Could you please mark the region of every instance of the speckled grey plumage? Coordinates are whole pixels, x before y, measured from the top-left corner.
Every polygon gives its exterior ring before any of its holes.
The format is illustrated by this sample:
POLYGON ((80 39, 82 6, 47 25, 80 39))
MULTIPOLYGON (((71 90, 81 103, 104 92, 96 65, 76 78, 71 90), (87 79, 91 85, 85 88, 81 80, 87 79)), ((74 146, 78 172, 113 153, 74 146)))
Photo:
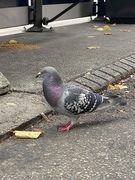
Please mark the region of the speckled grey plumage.
POLYGON ((40 76, 44 78, 43 83, 43 89, 44 95, 47 101, 50 105, 55 110, 61 114, 68 115, 71 119, 71 121, 76 121, 72 123, 75 124, 80 115, 86 113, 90 113, 96 110, 98 110, 106 108, 114 105, 120 102, 121 100, 122 99, 116 96, 112 97, 107 97, 91 92, 87 90, 71 84, 63 82, 61 78, 55 68, 49 66, 45 67, 41 70, 41 72, 36 77, 40 76))

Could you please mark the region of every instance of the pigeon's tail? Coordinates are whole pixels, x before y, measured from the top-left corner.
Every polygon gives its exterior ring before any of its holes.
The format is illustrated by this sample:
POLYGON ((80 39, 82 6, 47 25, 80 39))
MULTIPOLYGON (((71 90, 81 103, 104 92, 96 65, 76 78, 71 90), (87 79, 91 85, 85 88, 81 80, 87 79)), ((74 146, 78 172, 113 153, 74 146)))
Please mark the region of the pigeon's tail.
POLYGON ((118 105, 126 105, 126 102, 122 100, 122 98, 118 96, 109 96, 107 97, 103 96, 103 100, 101 104, 98 106, 97 110, 101 110, 107 108, 118 105))

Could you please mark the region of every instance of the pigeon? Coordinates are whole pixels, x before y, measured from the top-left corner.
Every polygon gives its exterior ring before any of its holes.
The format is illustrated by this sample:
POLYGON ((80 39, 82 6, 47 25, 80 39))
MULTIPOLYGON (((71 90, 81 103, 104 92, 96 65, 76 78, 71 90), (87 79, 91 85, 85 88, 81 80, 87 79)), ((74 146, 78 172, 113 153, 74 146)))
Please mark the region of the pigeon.
POLYGON ((36 79, 38 77, 42 77, 43 79, 43 91, 45 98, 50 106, 57 112, 60 114, 68 116, 71 120, 69 122, 64 124, 60 124, 58 128, 58 131, 69 131, 73 126, 77 124, 77 121, 80 116, 85 113, 90 113, 97 110, 101 110, 115 105, 120 103, 121 101, 121 97, 117 96, 103 96, 80 87, 69 83, 64 82, 60 76, 55 68, 50 66, 46 66, 36 75, 36 79))

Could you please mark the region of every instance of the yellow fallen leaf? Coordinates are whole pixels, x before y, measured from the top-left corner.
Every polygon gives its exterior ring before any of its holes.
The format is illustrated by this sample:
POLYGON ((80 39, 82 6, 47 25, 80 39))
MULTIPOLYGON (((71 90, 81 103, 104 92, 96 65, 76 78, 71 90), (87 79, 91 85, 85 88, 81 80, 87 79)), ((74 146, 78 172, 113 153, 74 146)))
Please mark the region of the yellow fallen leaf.
POLYGON ((108 85, 107 88, 107 90, 112 90, 117 89, 112 85, 108 85))
POLYGON ((130 30, 125 29, 123 29, 119 31, 123 32, 130 32, 130 30))
POLYGON ((20 131, 16 130, 12 132, 14 133, 16 137, 21 138, 29 138, 34 139, 39 137, 39 135, 40 135, 44 132, 38 131, 20 131))
POLYGON ((89 27, 98 28, 98 26, 96 25, 92 25, 89 27))
POLYGON ((19 42, 17 41, 12 39, 7 42, 9 44, 17 44, 19 42))
POLYGON ((102 28, 105 30, 111 30, 110 26, 106 25, 102 28))
POLYGON ((115 88, 118 89, 127 89, 129 87, 126 86, 117 84, 116 86, 115 84, 115 88))
POLYGON ((33 132, 41 132, 42 135, 44 132, 43 130, 37 128, 33 128, 32 131, 33 132))
POLYGON ((99 49, 101 47, 99 46, 91 46, 87 47, 87 49, 99 49))
POLYGON ((111 90, 120 89, 127 89, 129 87, 117 84, 115 85, 108 85, 107 90, 111 90))
POLYGON ((104 35, 112 35, 112 33, 110 32, 105 32, 104 35))
POLYGON ((104 29, 102 28, 98 28, 95 30, 100 31, 104 31, 104 29))
POLYGON ((87 38, 95 38, 97 36, 87 36, 87 38))

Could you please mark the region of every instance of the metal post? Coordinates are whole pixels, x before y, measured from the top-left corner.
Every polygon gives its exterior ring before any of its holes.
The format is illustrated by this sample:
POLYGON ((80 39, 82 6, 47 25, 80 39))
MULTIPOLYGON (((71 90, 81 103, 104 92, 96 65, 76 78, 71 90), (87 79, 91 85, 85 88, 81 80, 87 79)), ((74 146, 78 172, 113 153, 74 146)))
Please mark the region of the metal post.
POLYGON ((52 30, 53 29, 48 29, 42 26, 42 0, 34 0, 33 3, 33 5, 31 9, 29 12, 30 13, 32 13, 32 9, 33 7, 33 20, 29 20, 33 22, 31 23, 34 23, 34 26, 28 29, 27 32, 43 32, 52 30))
POLYGON ((105 4, 104 0, 98 0, 98 17, 104 17, 105 15, 105 4))
POLYGON ((107 3, 103 0, 98 0, 97 4, 96 4, 98 8, 97 15, 98 15, 97 18, 94 19, 97 21, 106 20, 106 16, 105 18, 106 12, 104 11, 106 11, 105 7, 105 3, 107 3))

